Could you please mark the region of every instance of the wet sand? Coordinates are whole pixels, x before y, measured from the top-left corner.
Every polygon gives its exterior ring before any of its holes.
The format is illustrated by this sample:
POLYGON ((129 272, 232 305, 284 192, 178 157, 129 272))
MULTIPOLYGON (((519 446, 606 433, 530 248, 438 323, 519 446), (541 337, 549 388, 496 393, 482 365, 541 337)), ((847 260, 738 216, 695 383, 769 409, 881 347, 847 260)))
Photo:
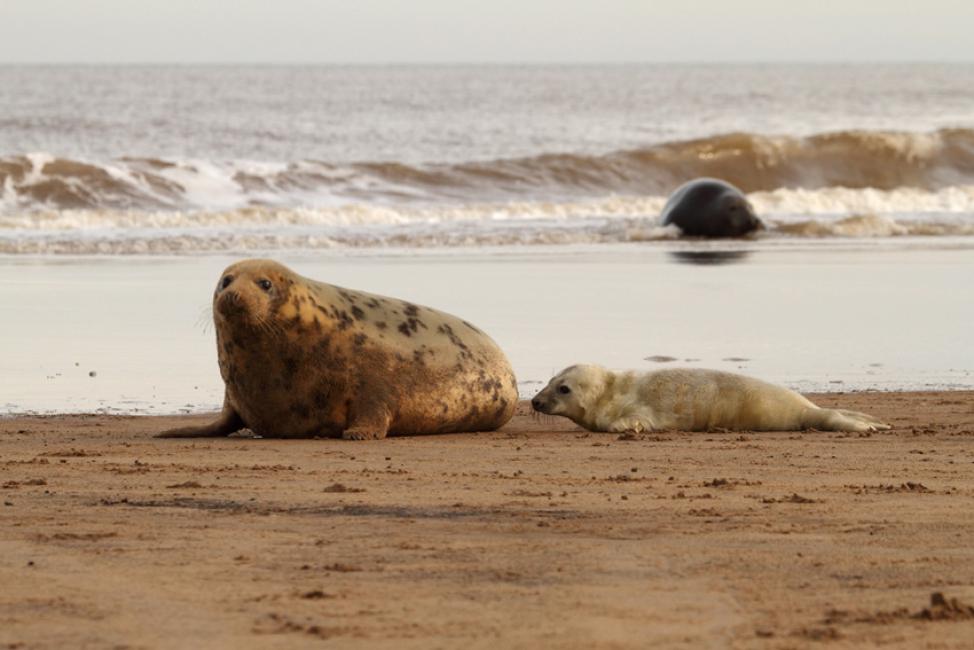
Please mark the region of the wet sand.
MULTIPOLYGON (((974 269, 974 249, 968 242, 957 249, 922 248, 930 243, 861 241, 763 250, 760 242, 686 242, 687 250, 650 246, 489 250, 400 251, 364 254, 295 252, 277 257, 303 275, 346 287, 397 297, 459 315, 492 335, 508 356, 519 379, 522 398, 532 396, 556 371, 580 361, 643 370, 685 366, 741 372, 804 392, 868 390, 974 390, 974 346, 968 345, 974 302, 966 299, 974 269)), ((0 337, 0 414, 107 412, 115 414, 167 415, 218 409, 223 396, 210 309, 212 289, 224 268, 238 258, 229 256, 72 258, 0 256, 0 310, 5 336, 0 337)))
POLYGON ((828 394, 814 397, 822 405, 865 410, 892 422, 895 430, 869 435, 834 433, 672 433, 632 436, 585 433, 559 418, 531 418, 523 405, 513 421, 497 433, 398 438, 380 441, 229 439, 188 441, 151 439, 150 433, 200 417, 79 416, 27 417, 0 420, 0 648, 99 648, 346 647, 788 648, 815 647, 969 648, 974 635, 974 569, 974 392, 828 394), (929 607, 934 592, 944 593, 947 604, 929 607))

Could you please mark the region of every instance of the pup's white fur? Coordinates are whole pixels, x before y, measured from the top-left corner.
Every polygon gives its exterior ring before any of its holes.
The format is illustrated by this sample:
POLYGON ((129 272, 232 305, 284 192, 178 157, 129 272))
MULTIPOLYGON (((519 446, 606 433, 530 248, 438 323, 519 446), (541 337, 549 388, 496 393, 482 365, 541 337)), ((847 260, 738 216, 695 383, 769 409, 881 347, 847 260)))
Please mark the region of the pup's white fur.
POLYGON ((698 369, 670 369, 651 372, 613 372, 597 365, 574 365, 562 371, 532 400, 533 407, 542 413, 565 416, 590 431, 633 432, 664 430, 701 431, 714 429, 787 431, 810 429, 859 432, 890 429, 888 425, 868 415, 853 411, 820 408, 794 391, 753 378, 721 371, 698 369))

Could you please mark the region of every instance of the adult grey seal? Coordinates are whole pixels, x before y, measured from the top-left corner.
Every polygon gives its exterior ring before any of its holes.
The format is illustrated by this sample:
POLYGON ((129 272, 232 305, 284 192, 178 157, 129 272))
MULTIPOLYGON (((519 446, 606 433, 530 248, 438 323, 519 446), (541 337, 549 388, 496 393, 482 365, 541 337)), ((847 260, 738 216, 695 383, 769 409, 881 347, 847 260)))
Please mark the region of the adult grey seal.
POLYGON ((700 178, 688 182, 681 186, 668 198, 661 215, 662 225, 677 225, 686 236, 716 238, 741 237, 765 226, 755 214, 752 207, 740 190, 725 181, 711 178, 700 178))
POLYGON ((753 378, 721 371, 700 369, 669 369, 644 373, 611 371, 596 365, 576 365, 561 371, 532 401, 533 408, 541 413, 565 416, 586 429, 607 432, 672 430, 701 431, 713 429, 786 431, 810 429, 860 432, 891 429, 888 425, 868 415, 855 411, 821 408, 794 391, 753 378))
POLYGON ((245 427, 264 437, 340 436, 347 439, 378 439, 390 434, 416 434, 494 430, 511 419, 518 397, 516 380, 510 364, 495 342, 477 327, 455 316, 405 301, 339 287, 301 277, 283 265, 269 260, 246 260, 229 266, 222 274, 212 300, 220 370, 226 388, 222 415, 209 425, 164 431, 158 437, 195 437, 226 436, 245 427))

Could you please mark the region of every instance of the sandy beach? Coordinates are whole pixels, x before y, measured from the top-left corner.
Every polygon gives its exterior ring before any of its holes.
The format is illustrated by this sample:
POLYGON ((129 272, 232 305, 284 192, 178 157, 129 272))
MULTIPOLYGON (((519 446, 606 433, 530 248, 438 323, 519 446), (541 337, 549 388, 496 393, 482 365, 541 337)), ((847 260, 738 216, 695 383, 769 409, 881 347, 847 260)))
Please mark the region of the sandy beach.
POLYGON ((586 433, 561 419, 531 417, 523 403, 514 419, 497 433, 393 438, 383 441, 231 439, 184 441, 151 439, 157 430, 203 417, 59 416, 0 419, 0 518, 0 644, 6 648, 321 647, 522 647, 633 648, 642 647, 785 648, 808 647, 968 648, 974 635, 974 550, 971 546, 974 446, 974 392, 829 393, 812 397, 821 404, 881 414, 895 429, 881 433, 670 433, 634 436, 586 433), (930 607, 934 593, 943 593, 946 603, 930 607))
MULTIPOLYGON (((949 39, 923 20, 939 16, 970 47, 964 16, 941 10, 854 12, 826 30, 837 42, 813 44, 800 30, 819 23, 791 6, 778 24, 744 6, 678 9, 688 28, 617 12, 657 11, 658 2, 550 10, 484 5, 492 20, 476 20, 476 7, 438 11, 380 2, 368 30, 347 27, 338 10, 313 21, 313 3, 263 8, 252 32, 233 32, 249 13, 120 2, 110 15, 75 2, 54 8, 16 0, 0 7, 0 205, 0 649, 369 648, 961 648, 974 648, 974 351, 970 334, 974 316, 974 66, 934 52, 912 64, 909 34, 883 21, 896 15, 943 46, 949 39), (246 438, 161 440, 151 434, 211 417, 225 399, 211 302, 229 264, 271 257, 305 278, 452 313, 490 336, 511 362, 520 400, 530 399, 557 371, 579 362, 640 371, 685 367, 741 373, 808 394, 821 405, 864 411, 894 425, 871 435, 824 432, 595 434, 524 407, 500 431, 359 442, 246 438), (711 176, 736 185, 766 227, 738 240, 691 238, 664 218, 668 197, 688 180, 711 176), (353 60, 298 56, 277 66, 267 47, 292 43, 301 50, 353 38, 356 52, 379 42, 382 24, 413 45, 460 38, 433 62, 396 53, 353 60), (592 38, 618 40, 627 29, 640 49, 677 37, 678 56, 595 57, 592 38), (791 63, 793 55, 875 56, 892 33, 895 60, 791 63), (565 52, 538 65, 518 58, 517 48, 533 41, 565 52), (504 50, 496 63, 466 58, 479 40, 504 50), (121 30, 132 42, 164 39, 148 58, 122 47, 121 30), (752 57, 746 47, 781 40, 788 56, 752 57), (193 34, 221 49, 217 58, 192 53, 193 34), (223 60, 224 40, 235 33, 246 51, 223 60), (543 39, 515 29, 533 17, 544 22, 543 39), (285 17, 312 31, 278 31, 285 17), (85 66, 102 47, 113 55, 85 66)), ((361 375, 362 357, 328 352, 322 337, 316 353, 223 370, 290 378, 298 362, 340 368, 341 382, 316 383, 325 393, 353 378, 367 402, 416 369, 415 394, 426 388, 421 344, 401 357, 418 363, 361 375)), ((692 211, 719 218, 721 206, 702 200, 692 211)), ((257 409, 273 399, 260 388, 257 409)))

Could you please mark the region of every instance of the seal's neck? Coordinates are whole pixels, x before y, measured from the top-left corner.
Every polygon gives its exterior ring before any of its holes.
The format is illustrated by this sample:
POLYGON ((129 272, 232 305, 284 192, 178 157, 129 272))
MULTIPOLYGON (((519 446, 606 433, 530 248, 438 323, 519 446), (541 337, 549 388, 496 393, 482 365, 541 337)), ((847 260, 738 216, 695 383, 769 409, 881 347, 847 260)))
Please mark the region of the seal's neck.
POLYGON ((599 388, 593 391, 593 399, 589 408, 583 410, 583 422, 578 422, 587 428, 598 430, 606 425, 602 421, 606 412, 612 407, 612 402, 616 393, 616 387, 620 377, 615 373, 606 369, 601 369, 599 388))

